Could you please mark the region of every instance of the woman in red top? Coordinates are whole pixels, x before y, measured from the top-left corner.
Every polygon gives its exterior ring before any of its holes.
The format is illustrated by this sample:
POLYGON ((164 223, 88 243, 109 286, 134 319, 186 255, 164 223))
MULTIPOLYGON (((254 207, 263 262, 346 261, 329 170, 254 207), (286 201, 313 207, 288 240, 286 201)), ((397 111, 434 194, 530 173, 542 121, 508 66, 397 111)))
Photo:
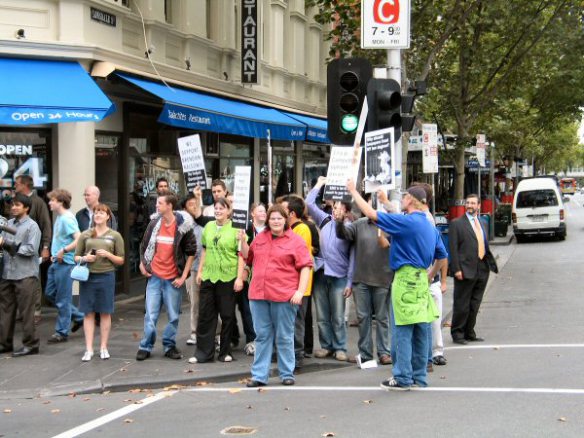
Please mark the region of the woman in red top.
POLYGON ((295 361, 294 346, 294 325, 297 308, 301 301, 308 283, 312 259, 303 239, 287 227, 287 213, 281 205, 277 204, 269 209, 267 215, 267 228, 257 235, 250 247, 242 241, 242 254, 247 260, 247 265, 253 267, 253 275, 249 290, 249 298, 256 338, 256 348, 252 370, 252 379, 247 383, 248 387, 266 386, 269 376, 272 352, 275 338, 278 358, 278 367, 282 384, 293 385, 295 361))

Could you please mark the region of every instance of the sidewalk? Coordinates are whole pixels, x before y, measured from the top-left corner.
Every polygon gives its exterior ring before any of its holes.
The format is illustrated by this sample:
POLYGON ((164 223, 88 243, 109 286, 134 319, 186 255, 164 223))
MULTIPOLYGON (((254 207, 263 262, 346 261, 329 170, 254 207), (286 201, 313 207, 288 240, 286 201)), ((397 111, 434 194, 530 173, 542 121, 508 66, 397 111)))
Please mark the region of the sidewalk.
MULTIPOLYGON (((112 359, 103 362, 97 354, 91 362, 82 363, 81 358, 85 349, 83 330, 71 335, 66 343, 50 345, 46 342, 53 332, 56 312, 54 308, 43 308, 43 321, 40 325, 41 354, 14 359, 9 355, 0 355, 0 399, 46 397, 71 394, 94 393, 135 389, 160 388, 172 385, 202 385, 214 382, 236 382, 249 376, 252 358, 243 353, 244 340, 233 351, 234 361, 230 363, 220 362, 190 365, 187 360, 193 353, 195 347, 185 345, 189 335, 188 302, 184 301, 177 339, 177 346, 184 354, 183 360, 172 360, 164 357, 159 337, 151 358, 139 363, 135 359, 143 328, 143 296, 117 301, 112 321, 112 332, 109 349, 112 359)), ((300 374, 339 367, 356 365, 329 359, 313 359, 307 359, 300 374)), ((512 254, 515 244, 505 246, 493 246, 492 251, 501 270, 512 254)), ((443 299, 443 321, 449 321, 452 307, 452 279, 448 278, 448 290, 443 299)), ((353 357, 357 352, 358 331, 356 327, 348 327, 348 354, 353 357)), ((163 312, 158 325, 160 335, 167 320, 163 312)), ((17 349, 20 345, 21 331, 17 324, 15 340, 17 349)), ((319 348, 317 330, 315 322, 315 349, 319 348)), ((446 345, 449 341, 448 328, 443 330, 446 345)), ((98 338, 94 350, 99 351, 98 338)), ((488 288, 496 276, 492 275, 488 288)), ((354 313, 349 319, 354 319, 354 313)))

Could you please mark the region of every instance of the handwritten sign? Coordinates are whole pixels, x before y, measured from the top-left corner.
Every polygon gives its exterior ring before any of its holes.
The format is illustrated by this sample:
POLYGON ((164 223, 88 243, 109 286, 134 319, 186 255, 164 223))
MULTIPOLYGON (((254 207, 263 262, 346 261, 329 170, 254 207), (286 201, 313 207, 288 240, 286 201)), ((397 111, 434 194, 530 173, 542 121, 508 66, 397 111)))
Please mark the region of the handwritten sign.
POLYGON ((184 175, 187 189, 190 193, 197 184, 203 189, 207 189, 207 182, 205 166, 199 134, 189 136, 180 138, 177 141, 184 175))
POLYGON ((352 198, 346 188, 348 178, 357 179, 361 156, 361 147, 353 148, 355 147, 332 146, 327 176, 327 182, 323 196, 325 200, 330 200, 350 202, 352 198))
POLYGON ((249 197, 251 181, 251 166, 236 166, 235 169, 233 199, 233 205, 232 224, 234 228, 246 229, 248 224, 249 216, 249 197))

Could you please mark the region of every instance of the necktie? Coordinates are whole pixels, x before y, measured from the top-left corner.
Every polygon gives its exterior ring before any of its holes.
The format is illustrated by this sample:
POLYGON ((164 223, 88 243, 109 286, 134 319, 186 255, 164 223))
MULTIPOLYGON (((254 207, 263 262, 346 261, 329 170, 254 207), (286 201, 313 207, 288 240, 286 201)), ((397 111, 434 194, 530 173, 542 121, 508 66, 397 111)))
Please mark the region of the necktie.
POLYGON ((479 221, 478 217, 475 217, 473 221, 475 234, 478 242, 478 256, 480 260, 482 260, 485 254, 485 247, 483 235, 481 227, 479 223, 479 221))

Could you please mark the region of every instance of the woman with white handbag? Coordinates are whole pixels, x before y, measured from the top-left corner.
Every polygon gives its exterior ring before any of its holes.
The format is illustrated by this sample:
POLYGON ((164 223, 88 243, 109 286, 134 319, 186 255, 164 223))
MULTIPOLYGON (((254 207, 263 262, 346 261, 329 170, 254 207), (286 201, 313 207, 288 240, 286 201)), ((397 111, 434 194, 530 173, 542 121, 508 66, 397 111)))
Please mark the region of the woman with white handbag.
POLYGON ((115 269, 124 263, 124 242, 121 235, 107 226, 108 220, 113 216, 110 208, 104 204, 99 204, 93 208, 93 227, 83 232, 79 238, 75 254, 75 262, 86 265, 89 270, 88 280, 79 282, 80 298, 80 309, 85 314, 84 323, 86 350, 82 358, 84 362, 90 361, 94 355, 93 348, 93 342, 95 326, 95 314, 99 313, 101 318, 100 331, 100 357, 104 360, 111 358, 108 349, 108 341, 111 328, 111 315, 114 310, 115 280, 115 269))

